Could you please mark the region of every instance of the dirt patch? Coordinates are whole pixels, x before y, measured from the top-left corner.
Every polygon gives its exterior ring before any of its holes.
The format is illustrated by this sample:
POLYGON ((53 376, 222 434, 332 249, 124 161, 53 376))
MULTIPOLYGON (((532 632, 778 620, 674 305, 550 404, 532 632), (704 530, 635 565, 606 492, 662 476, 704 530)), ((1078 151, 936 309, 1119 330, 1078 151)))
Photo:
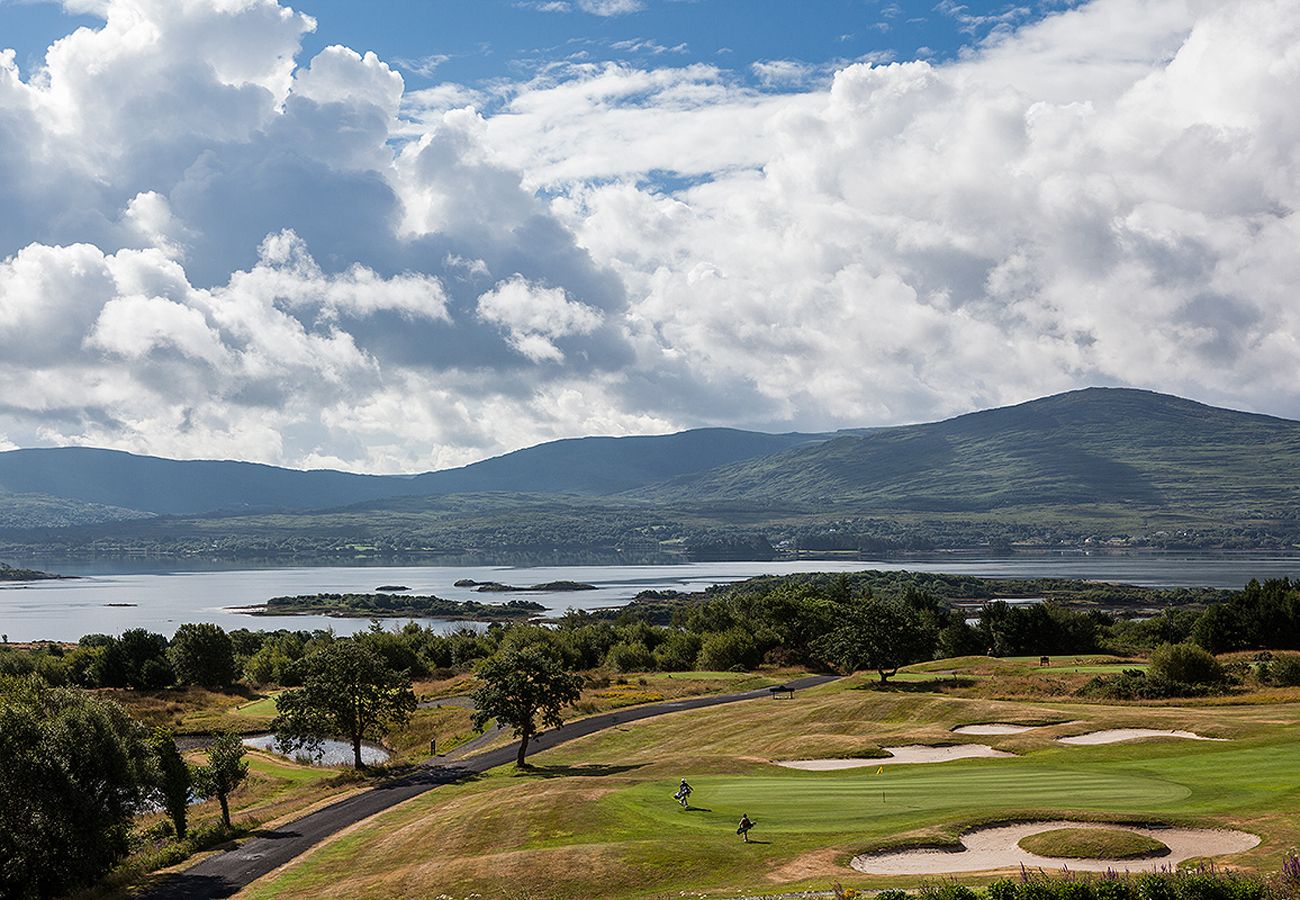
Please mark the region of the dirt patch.
POLYGON ((775 764, 788 768, 810 771, 834 771, 846 769, 887 765, 918 764, 934 763, 975 758, 1008 758, 1016 755, 982 744, 961 744, 942 746, 913 745, 882 748, 891 755, 883 758, 818 759, 806 760, 777 760, 775 764))
POLYGON ((831 849, 824 849, 803 854, 771 871, 766 876, 768 880, 774 883, 791 883, 824 876, 840 867, 839 861, 842 851, 831 849))
POLYGON ((1149 738, 1170 738, 1209 741, 1224 741, 1228 739, 1207 737, 1192 732, 1179 730, 1163 730, 1140 728, 1120 728, 1088 732, 1083 734, 1056 738, 1059 742, 1074 745, 1097 745, 1149 738))
POLYGON ((855 857, 850 864, 860 872, 881 875, 936 875, 1000 870, 1022 866, 1033 869, 1069 869, 1077 871, 1142 870, 1174 865, 1191 858, 1221 856, 1243 852, 1259 845, 1260 839, 1255 835, 1233 830, 1124 826, 1126 830, 1158 840, 1169 848, 1169 853, 1154 860, 1136 862, 1132 860, 1070 859, 1038 856, 1019 847, 1019 842, 1030 835, 1061 829, 1108 829, 1116 826, 1104 823, 1056 821, 1013 824, 973 830, 961 837, 962 849, 949 851, 925 849, 869 854, 855 857))

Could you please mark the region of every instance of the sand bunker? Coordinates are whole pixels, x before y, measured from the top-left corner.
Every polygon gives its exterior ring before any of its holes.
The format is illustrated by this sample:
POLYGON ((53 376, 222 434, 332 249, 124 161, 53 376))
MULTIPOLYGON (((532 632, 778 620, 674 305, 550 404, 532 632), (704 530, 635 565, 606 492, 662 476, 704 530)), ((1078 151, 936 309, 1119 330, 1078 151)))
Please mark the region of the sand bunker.
POLYGON ((986 736, 1020 734, 1041 726, 1018 725, 1009 723, 987 723, 958 726, 951 729, 955 734, 982 735, 986 736))
POLYGON ((1114 824, 1057 821, 1014 824, 974 830, 961 837, 962 850, 923 849, 862 855, 851 860, 852 867, 862 873, 884 875, 934 875, 987 871, 1020 867, 1050 869, 1068 868, 1075 871, 1104 871, 1108 869, 1136 871, 1175 865, 1189 858, 1218 856, 1243 852, 1260 844, 1257 836, 1238 831, 1210 829, 1123 827, 1127 830, 1154 838, 1167 846, 1170 852, 1147 860, 1098 860, 1042 857, 1026 851, 1018 846, 1019 841, 1030 835, 1062 828, 1116 828, 1114 824))
POLYGON ((1077 745, 1098 745, 1139 739, 1160 737, 1210 741, 1223 741, 1228 739, 1205 737, 1192 732, 1177 730, 1162 730, 1139 728, 1124 728, 1095 731, 1073 736, 1061 737, 1057 739, 1061 743, 1077 745))
POLYGON ((914 745, 882 748, 892 756, 885 758, 786 760, 775 761, 777 765, 789 768, 811 771, 830 771, 855 768, 889 765, 935 763, 970 758, 992 758, 1011 757, 1015 755, 981 744, 963 744, 946 746, 934 746, 914 745))

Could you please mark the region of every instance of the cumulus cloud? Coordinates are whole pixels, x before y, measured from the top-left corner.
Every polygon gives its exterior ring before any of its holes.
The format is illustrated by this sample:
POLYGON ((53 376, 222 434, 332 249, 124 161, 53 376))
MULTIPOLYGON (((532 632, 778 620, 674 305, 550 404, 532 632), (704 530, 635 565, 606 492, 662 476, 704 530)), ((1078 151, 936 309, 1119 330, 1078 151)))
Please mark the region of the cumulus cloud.
POLYGON ((500 326, 507 331, 511 343, 520 353, 536 362, 561 362, 565 356, 554 341, 565 336, 590 334, 602 324, 600 311, 569 299, 562 288, 542 288, 517 276, 499 284, 490 292, 483 294, 478 301, 478 315, 483 320, 500 326))
MULTIPOLYGON (((103 22, 61 38, 26 79, 8 51, 0 52, 0 404, 0 444, 83 443, 179 456, 220 456, 387 471, 433 468, 572 434, 660 431, 702 424, 811 429, 919 420, 1093 383, 1129 383, 1275 413, 1300 416, 1300 391, 1291 375, 1300 345, 1300 311, 1289 288, 1300 280, 1300 117, 1300 11, 1290 0, 1092 0, 1025 26, 1017 12, 957 61, 846 64, 825 84, 796 65, 766 64, 775 93, 716 66, 557 65, 518 85, 436 85, 411 93, 387 61, 337 45, 300 59, 300 42, 316 23, 270 0, 104 0, 85 6, 103 22)), ((636 11, 638 1, 576 0, 565 8, 607 15, 636 11)))

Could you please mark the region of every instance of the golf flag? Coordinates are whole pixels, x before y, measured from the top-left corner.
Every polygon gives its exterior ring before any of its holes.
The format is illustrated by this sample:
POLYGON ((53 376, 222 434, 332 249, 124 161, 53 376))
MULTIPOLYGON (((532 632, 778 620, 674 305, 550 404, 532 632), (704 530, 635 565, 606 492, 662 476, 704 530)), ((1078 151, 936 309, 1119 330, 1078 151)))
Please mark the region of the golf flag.
POLYGON ((884 769, 882 764, 881 766, 879 766, 877 771, 875 774, 879 776, 879 775, 883 775, 884 769))

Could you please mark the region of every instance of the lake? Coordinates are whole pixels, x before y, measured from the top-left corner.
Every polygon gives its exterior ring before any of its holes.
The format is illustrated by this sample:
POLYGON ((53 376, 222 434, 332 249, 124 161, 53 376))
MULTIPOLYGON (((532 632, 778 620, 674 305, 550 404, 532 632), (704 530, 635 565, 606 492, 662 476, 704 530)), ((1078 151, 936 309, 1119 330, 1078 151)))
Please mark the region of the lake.
MULTIPOLYGON (((11 641, 50 640, 73 641, 94 632, 116 634, 137 626, 170 636, 181 623, 214 622, 227 629, 330 628, 344 635, 369 627, 369 620, 306 616, 251 616, 231 608, 263 603, 273 596, 334 592, 368 592, 380 585, 406 585, 412 594, 433 594, 450 599, 500 602, 517 595, 545 604, 551 612, 618 606, 645 589, 700 590, 712 584, 729 583, 757 575, 817 571, 906 570, 1019 578, 1060 577, 1123 582, 1148 586, 1207 586, 1236 588, 1253 578, 1300 576, 1300 558, 1271 555, 1147 555, 1069 554, 988 558, 954 554, 890 560, 811 560, 693 563, 670 565, 443 566, 306 566, 271 568, 215 568, 179 561, 161 572, 157 561, 94 561, 25 563, 34 567, 83 577, 72 580, 0 585, 0 629, 11 641), (520 586, 564 580, 595 584, 597 590, 514 595, 484 594, 453 586, 458 579, 503 582, 520 586)), ((420 620, 441 627, 459 627, 444 620, 420 620)))

